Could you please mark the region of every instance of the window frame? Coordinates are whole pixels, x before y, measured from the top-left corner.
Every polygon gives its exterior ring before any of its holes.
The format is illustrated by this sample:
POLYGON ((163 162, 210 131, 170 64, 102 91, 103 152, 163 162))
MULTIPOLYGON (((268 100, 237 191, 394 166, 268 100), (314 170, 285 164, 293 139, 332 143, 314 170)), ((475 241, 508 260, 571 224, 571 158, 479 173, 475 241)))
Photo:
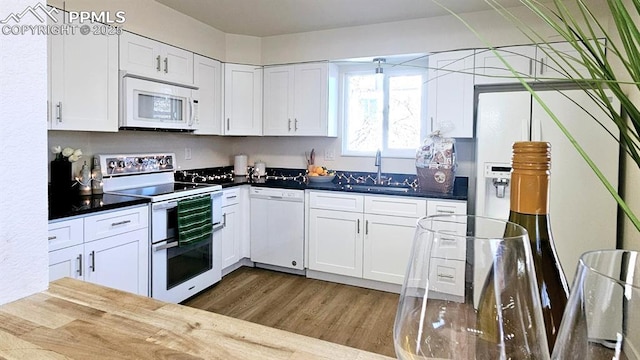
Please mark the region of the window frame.
MULTIPOLYGON (((389 125, 389 76, 416 75, 422 75, 422 81, 421 106, 420 123, 420 144, 427 134, 427 120, 428 116, 427 107, 428 98, 427 89, 428 75, 427 66, 421 67, 414 66, 412 67, 396 68, 384 67, 383 94, 384 104, 382 124, 382 144, 380 149, 383 157, 396 158, 415 158, 416 149, 419 145, 412 149, 388 149, 389 125)), ((340 75, 341 81, 341 117, 342 121, 341 132, 341 156, 366 157, 375 156, 376 150, 366 151, 349 150, 347 141, 348 113, 348 96, 347 85, 349 76, 356 75, 374 75, 377 65, 368 64, 364 65, 349 65, 341 67, 340 75)))

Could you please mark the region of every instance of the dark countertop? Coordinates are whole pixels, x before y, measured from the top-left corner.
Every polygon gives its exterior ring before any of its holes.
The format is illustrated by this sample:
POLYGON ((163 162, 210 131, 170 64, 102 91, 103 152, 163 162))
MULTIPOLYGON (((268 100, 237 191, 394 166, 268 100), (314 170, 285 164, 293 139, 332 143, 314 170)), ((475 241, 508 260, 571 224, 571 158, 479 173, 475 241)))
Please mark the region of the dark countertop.
MULTIPOLYGON (((361 184, 371 184, 369 173, 340 173, 332 182, 322 183, 309 183, 301 169, 277 169, 267 168, 267 178, 259 178, 223 176, 218 179, 209 181, 203 178, 195 178, 176 172, 176 180, 181 181, 218 184, 225 188, 248 184, 253 186, 262 187, 305 190, 319 190, 357 193, 443 199, 467 201, 468 197, 468 177, 455 177, 453 193, 425 192, 418 190, 415 184, 415 175, 395 174, 386 174, 389 178, 402 179, 402 184, 396 183, 396 186, 406 187, 408 192, 400 192, 392 190, 370 191, 359 189, 351 189, 346 185, 361 184)), ((49 220, 81 215, 129 206, 149 203, 148 199, 110 194, 105 194, 101 196, 81 196, 76 193, 66 194, 53 194, 49 193, 49 220)), ((198 173, 206 173, 210 175, 219 171, 226 171, 228 168, 199 169, 198 173)))
POLYGON ((248 184, 252 186, 262 187, 292 189, 307 190, 315 190, 336 191, 356 193, 387 195, 402 196, 456 200, 462 200, 466 201, 468 198, 468 177, 456 177, 452 193, 424 192, 417 189, 409 187, 407 192, 400 192, 393 190, 369 191, 357 189, 349 189, 348 183, 333 182, 321 183, 308 183, 299 181, 291 180, 263 179, 251 179, 244 178, 230 182, 220 184, 225 188, 241 185, 248 184))
POLYGON ((382 174, 388 179, 393 179, 393 187, 400 187, 407 188, 407 192, 400 192, 393 190, 384 190, 368 191, 364 189, 350 189, 348 185, 363 184, 372 184, 372 177, 376 174, 360 172, 338 172, 338 176, 331 182, 323 183, 310 183, 304 175, 305 171, 300 169, 267 168, 267 177, 253 178, 247 176, 234 177, 229 175, 227 167, 213 168, 199 169, 176 173, 176 181, 189 181, 218 184, 225 188, 248 184, 253 186, 262 187, 304 190, 316 190, 337 191, 368 194, 374 194, 428 198, 432 198, 468 201, 468 177, 456 177, 452 193, 430 192, 419 191, 415 174, 382 174), (199 174, 205 176, 196 176, 192 174, 199 174))
POLYGON ((100 211, 120 208, 129 206, 149 203, 149 199, 139 198, 110 194, 86 196, 81 196, 76 193, 63 195, 49 193, 49 220, 53 220, 63 218, 80 215, 88 214, 100 211))

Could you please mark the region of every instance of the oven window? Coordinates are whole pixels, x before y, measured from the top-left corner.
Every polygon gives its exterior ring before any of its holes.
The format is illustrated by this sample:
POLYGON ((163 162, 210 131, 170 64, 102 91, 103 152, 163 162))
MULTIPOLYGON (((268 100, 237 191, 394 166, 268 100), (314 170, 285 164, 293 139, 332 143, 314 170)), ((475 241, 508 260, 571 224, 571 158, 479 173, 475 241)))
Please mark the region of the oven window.
POLYGON ((200 274, 212 269, 212 236, 209 236, 207 240, 186 246, 175 247, 167 249, 167 290, 168 290, 200 274))
POLYGON ((176 121, 181 121, 183 118, 182 109, 183 111, 183 103, 184 99, 158 95, 153 95, 138 93, 138 118, 145 119, 176 121))

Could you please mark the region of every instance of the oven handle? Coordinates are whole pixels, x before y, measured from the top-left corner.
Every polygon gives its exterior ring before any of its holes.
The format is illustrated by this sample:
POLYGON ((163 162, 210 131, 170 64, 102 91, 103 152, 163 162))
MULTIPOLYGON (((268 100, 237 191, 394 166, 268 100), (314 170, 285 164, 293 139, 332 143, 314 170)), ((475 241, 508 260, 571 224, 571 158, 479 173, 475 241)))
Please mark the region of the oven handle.
POLYGON ((165 250, 170 248, 177 247, 179 244, 178 240, 173 242, 165 242, 161 244, 152 246, 153 251, 158 251, 165 250))
POLYGON ((160 210, 169 209, 177 207, 178 203, 174 201, 175 202, 169 202, 153 204, 152 208, 155 212, 155 210, 160 210))

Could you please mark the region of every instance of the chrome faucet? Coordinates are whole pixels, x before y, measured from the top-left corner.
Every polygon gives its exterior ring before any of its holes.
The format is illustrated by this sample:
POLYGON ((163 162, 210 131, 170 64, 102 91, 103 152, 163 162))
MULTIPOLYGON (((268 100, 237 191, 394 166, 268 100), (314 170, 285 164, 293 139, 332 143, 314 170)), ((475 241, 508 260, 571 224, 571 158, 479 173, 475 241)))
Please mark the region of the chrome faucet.
POLYGON ((375 165, 378 169, 377 170, 377 177, 375 183, 377 184, 381 184, 383 183, 381 173, 381 153, 380 149, 378 149, 375 156, 375 165))

